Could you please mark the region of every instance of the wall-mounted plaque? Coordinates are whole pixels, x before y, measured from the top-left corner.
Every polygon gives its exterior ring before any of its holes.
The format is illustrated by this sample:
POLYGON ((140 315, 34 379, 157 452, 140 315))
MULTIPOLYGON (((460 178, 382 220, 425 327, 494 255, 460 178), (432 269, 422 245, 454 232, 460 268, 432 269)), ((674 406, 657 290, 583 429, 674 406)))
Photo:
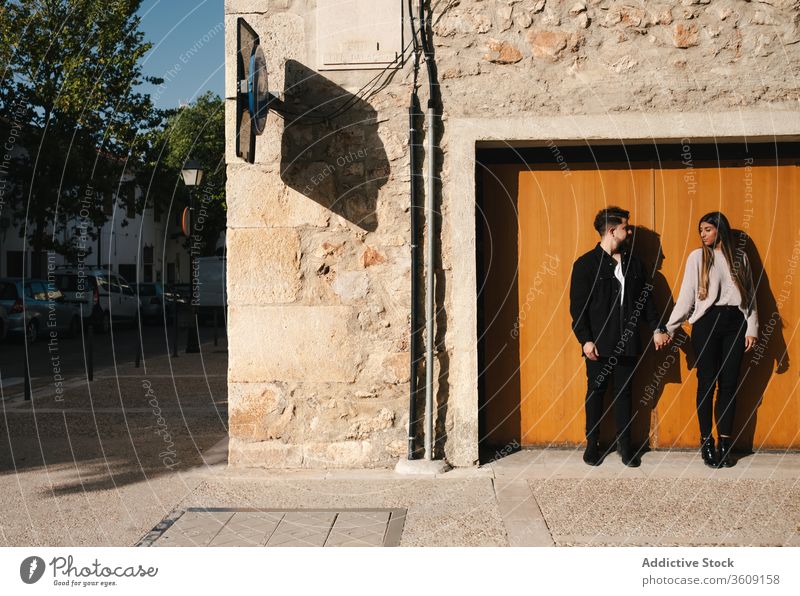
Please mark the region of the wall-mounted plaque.
POLYGON ((328 70, 382 69, 388 66, 402 67, 404 0, 317 0, 316 34, 317 42, 317 70, 328 70))

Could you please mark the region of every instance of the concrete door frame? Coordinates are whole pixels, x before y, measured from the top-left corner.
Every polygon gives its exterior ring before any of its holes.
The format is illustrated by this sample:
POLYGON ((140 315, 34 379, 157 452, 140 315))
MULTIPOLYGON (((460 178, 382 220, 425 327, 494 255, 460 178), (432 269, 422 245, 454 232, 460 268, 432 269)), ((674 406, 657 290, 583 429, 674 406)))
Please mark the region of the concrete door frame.
POLYGON ((447 220, 442 229, 443 254, 451 255, 445 265, 452 273, 449 282, 451 289, 448 328, 453 353, 449 369, 448 410, 452 412, 453 424, 448 434, 446 452, 449 462, 456 466, 472 466, 478 462, 479 435, 478 430, 478 373, 476 227, 475 212, 476 196, 475 177, 477 147, 525 147, 554 145, 674 143, 689 139, 691 143, 738 142, 795 142, 800 140, 800 111, 767 109, 706 113, 640 113, 549 116, 532 115, 509 118, 448 118, 442 143, 446 151, 447 176, 443 176, 442 196, 447 207, 447 220))

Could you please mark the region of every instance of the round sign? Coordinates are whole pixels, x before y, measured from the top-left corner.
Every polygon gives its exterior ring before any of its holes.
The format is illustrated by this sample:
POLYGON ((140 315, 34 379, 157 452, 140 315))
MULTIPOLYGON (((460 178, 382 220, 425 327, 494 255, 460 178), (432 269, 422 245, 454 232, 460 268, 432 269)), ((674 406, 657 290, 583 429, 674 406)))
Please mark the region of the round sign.
POLYGON ((264 130, 268 112, 270 96, 267 85, 267 66, 265 56, 260 44, 255 45, 251 54, 248 82, 248 88, 249 110, 254 131, 258 135, 262 134, 264 130))
POLYGON ((184 236, 189 237, 191 229, 190 215, 190 211, 189 207, 185 207, 182 213, 181 220, 181 229, 184 236))

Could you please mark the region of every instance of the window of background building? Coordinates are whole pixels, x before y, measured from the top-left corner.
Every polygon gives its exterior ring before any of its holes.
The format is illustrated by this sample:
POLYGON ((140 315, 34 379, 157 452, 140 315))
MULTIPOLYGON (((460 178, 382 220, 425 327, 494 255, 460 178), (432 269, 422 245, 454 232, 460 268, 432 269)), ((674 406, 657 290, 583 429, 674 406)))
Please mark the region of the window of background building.
POLYGON ((151 282, 153 281, 152 277, 154 249, 152 246, 144 246, 142 253, 142 265, 143 281, 147 282, 151 282))
POLYGON ((134 219, 136 216, 136 210, 135 187, 131 184, 129 184, 124 187, 122 191, 126 208, 126 217, 129 219, 134 219))
POLYGON ((6 277, 23 277, 25 274, 25 270, 24 263, 25 265, 24 252, 22 251, 7 251, 7 256, 6 277))
POLYGON ((120 264, 118 267, 118 272, 126 281, 131 282, 137 282, 137 273, 135 264, 120 264))

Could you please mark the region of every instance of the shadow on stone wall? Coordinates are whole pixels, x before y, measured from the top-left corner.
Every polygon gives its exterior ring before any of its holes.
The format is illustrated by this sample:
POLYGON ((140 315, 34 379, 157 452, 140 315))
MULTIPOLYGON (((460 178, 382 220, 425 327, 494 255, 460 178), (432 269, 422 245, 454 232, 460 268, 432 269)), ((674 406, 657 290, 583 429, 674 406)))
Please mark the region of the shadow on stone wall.
POLYGON ((383 143, 379 137, 376 112, 368 103, 327 79, 319 73, 296 61, 288 60, 285 67, 285 96, 283 104, 285 127, 281 142, 281 178, 286 185, 306 196, 365 231, 375 231, 378 225, 376 207, 379 190, 388 181, 389 165, 383 143))

